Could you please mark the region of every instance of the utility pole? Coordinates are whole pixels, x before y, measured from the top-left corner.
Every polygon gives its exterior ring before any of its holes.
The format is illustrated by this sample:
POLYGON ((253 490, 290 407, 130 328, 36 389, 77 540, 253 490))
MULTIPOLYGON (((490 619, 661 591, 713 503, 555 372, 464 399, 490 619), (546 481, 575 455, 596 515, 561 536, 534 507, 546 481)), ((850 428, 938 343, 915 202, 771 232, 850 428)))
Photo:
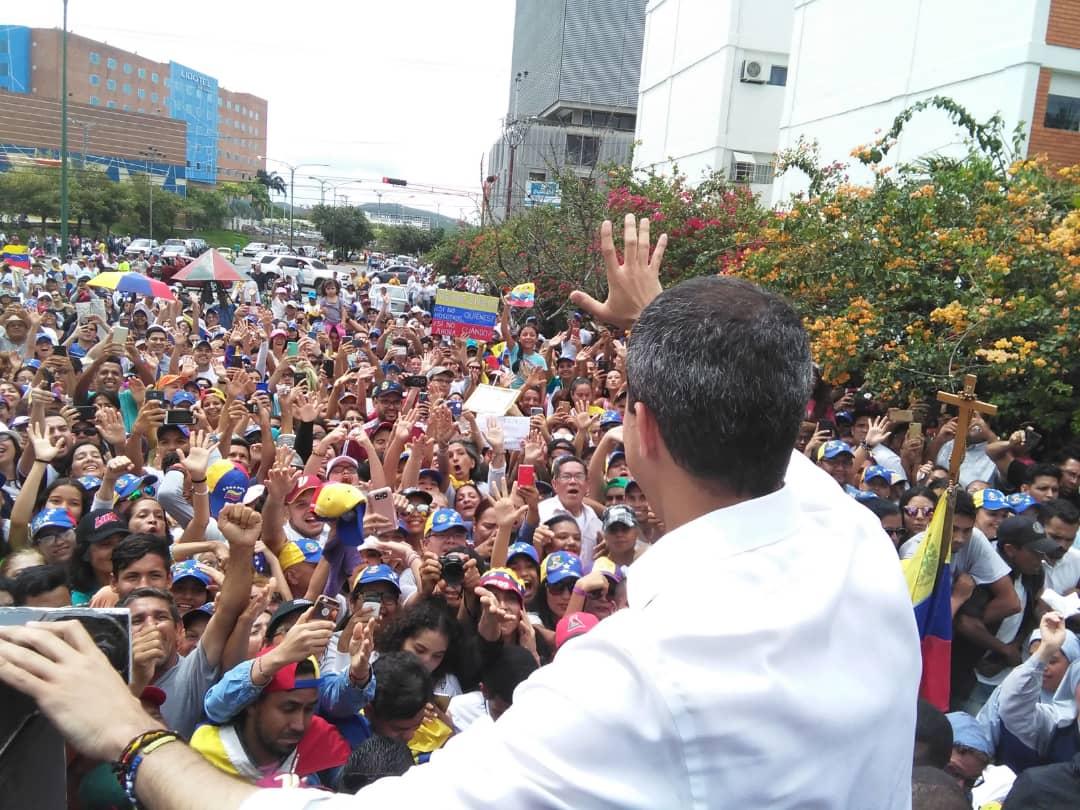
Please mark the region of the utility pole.
POLYGON ((149 237, 152 241, 154 237, 153 206, 153 180, 152 163, 155 159, 164 157, 164 153, 160 150, 153 146, 149 146, 146 150, 139 152, 145 159, 146 175, 148 184, 149 196, 149 237))
POLYGON ((279 163, 287 167, 290 171, 290 190, 289 194, 290 200, 289 223, 289 244, 290 252, 293 248, 294 242, 294 210, 295 174, 298 169, 308 167, 328 167, 330 164, 316 163, 310 163, 293 165, 281 160, 271 158, 264 155, 258 155, 258 159, 279 163))
POLYGON ((60 158, 61 162, 60 193, 60 230, 61 256, 66 258, 69 250, 68 232, 69 208, 68 147, 68 95, 67 84, 68 28, 67 24, 68 8, 68 0, 63 0, 62 68, 61 93, 61 141, 60 158))
POLYGON ((507 183, 504 222, 509 220, 511 214, 514 179, 515 160, 517 148, 524 142, 529 128, 532 122, 532 117, 522 119, 518 118, 518 105, 521 85, 530 73, 526 70, 518 72, 515 76, 514 102, 511 118, 505 125, 503 136, 509 151, 507 177, 507 183))

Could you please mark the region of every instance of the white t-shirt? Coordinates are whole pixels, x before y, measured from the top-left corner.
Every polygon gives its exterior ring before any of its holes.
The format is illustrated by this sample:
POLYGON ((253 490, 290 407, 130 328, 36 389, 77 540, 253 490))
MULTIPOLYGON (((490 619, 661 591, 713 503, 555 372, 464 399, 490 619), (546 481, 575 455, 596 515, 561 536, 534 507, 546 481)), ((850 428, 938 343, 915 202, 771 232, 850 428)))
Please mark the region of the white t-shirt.
POLYGON ((1045 586, 1060 594, 1076 588, 1080 582, 1080 551, 1074 547, 1069 549, 1065 554, 1055 565, 1043 564, 1045 575, 1045 586))
MULTIPOLYGON (((994 461, 990 459, 986 452, 986 442, 968 445, 960 468, 959 477, 960 486, 965 487, 973 481, 979 480, 993 483, 997 469, 994 461)), ((940 449, 936 459, 937 465, 945 468, 949 467, 954 441, 949 439, 940 449)))
MULTIPOLYGON (((960 572, 969 574, 977 585, 986 585, 1011 574, 1011 569, 982 532, 976 528, 972 530, 971 540, 959 551, 953 554, 951 564, 954 580, 960 572)), ((916 549, 925 537, 925 533, 919 533, 901 545, 899 553, 901 559, 907 559, 913 556, 916 549)))
POLYGON ((478 722, 493 722, 487 709, 486 700, 481 691, 477 690, 452 697, 449 703, 448 713, 452 721, 455 731, 461 732, 478 722))

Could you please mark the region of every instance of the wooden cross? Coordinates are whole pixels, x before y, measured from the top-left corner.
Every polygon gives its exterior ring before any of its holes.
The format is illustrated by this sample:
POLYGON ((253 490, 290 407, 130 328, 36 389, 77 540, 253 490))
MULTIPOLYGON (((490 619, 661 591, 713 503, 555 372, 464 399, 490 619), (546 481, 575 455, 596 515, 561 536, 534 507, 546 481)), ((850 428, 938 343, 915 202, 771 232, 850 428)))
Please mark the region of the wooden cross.
POLYGON ((951 455, 949 469, 951 484, 956 485, 959 480, 959 473, 966 451, 967 436, 973 411, 993 417, 997 412, 997 406, 977 400, 975 393, 977 378, 972 374, 966 374, 963 380, 963 390, 960 394, 938 391, 937 401, 958 407, 958 422, 951 455))

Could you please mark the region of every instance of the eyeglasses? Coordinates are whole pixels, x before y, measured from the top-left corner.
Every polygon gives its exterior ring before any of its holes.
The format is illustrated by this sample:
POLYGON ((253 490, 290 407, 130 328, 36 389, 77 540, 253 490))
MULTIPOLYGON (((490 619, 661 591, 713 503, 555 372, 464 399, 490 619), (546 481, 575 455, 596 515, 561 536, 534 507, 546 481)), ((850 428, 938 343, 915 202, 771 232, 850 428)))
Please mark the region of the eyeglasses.
POLYGON ((74 530, 66 530, 41 536, 34 539, 35 543, 41 545, 50 545, 57 542, 65 540, 73 543, 75 539, 75 534, 74 530))
POLYGON ((558 476, 558 480, 566 482, 584 482, 588 479, 585 473, 560 473, 558 476))
MULTIPOLYGON (((945 766, 944 771, 951 776, 962 781, 965 789, 970 790, 983 784, 984 778, 981 774, 976 777, 967 777, 957 768, 950 763, 945 766)), ((953 747, 960 753, 973 753, 981 755, 983 753, 967 746, 958 745, 953 747)))
POLYGON ((577 580, 575 579, 564 579, 557 583, 548 585, 547 589, 549 593, 560 594, 571 591, 577 580))
POLYGON ((429 514, 432 510, 431 506, 424 504, 408 504, 402 511, 404 514, 409 515, 414 514, 425 515, 429 514))
POLYGON ((156 493, 156 488, 151 485, 145 486, 135 490, 126 497, 125 500, 133 502, 143 497, 153 497, 156 493))
POLYGON ((393 604, 398 601, 398 595, 391 593, 369 591, 365 592, 355 591, 353 594, 354 597, 362 601, 375 601, 376 599, 382 604, 388 605, 393 604))
POLYGON ((933 507, 920 507, 906 506, 904 509, 905 514, 911 517, 929 517, 934 511, 933 507))

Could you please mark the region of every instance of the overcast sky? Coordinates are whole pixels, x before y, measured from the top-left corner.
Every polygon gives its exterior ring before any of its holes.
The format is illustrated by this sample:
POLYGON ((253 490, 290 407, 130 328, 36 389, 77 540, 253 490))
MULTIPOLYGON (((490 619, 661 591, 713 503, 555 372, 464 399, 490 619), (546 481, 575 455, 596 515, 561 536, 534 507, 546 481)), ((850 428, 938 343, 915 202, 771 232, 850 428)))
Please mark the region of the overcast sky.
MULTIPOLYGON (((384 191, 383 202, 398 201, 458 217, 461 207, 473 212, 476 204, 460 197, 424 195, 410 188, 401 193, 368 179, 386 175, 406 178, 411 185, 432 184, 478 192, 481 176, 480 161, 500 133, 500 122, 507 108, 514 11, 514 0, 357 0, 304 0, 300 2, 236 0, 187 0, 165 3, 143 0, 69 0, 69 30, 163 62, 176 61, 213 76, 227 89, 252 93, 269 100, 268 156, 292 163, 329 163, 330 167, 297 170, 296 203, 318 201, 319 186, 306 178, 309 174, 366 180, 338 190, 354 203, 376 201, 375 190, 384 191)), ((0 1, 0 22, 38 27, 61 27, 62 0, 0 1)), ((267 166, 288 176, 288 170, 273 162, 267 166)))

